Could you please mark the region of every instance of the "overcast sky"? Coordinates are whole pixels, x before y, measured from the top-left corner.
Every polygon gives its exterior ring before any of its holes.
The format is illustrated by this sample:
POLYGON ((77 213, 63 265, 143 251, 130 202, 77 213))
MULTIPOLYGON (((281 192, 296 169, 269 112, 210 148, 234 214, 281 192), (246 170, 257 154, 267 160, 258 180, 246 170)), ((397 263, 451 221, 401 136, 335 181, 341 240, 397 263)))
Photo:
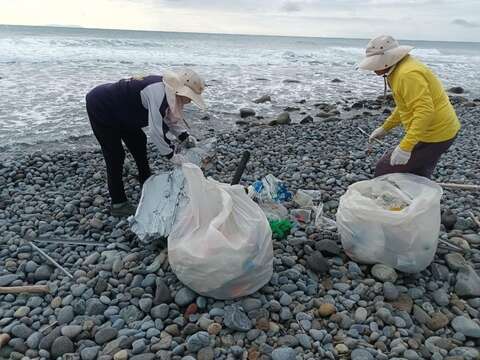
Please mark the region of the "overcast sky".
POLYGON ((233 1, 219 0, 0 0, 0 24, 45 25, 63 25, 102 28, 203 32, 307 36, 368 38, 383 33, 388 33, 402 39, 446 40, 455 41, 480 41, 480 0, 272 0, 268 1, 252 0, 237 0, 233 1))

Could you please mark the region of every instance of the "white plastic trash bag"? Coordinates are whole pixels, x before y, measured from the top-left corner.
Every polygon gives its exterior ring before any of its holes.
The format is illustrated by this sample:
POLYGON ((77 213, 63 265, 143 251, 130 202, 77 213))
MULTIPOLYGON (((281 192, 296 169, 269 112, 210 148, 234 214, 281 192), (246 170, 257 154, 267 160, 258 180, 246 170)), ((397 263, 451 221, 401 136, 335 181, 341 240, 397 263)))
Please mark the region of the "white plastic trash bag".
POLYGON ((440 200, 443 193, 442 188, 435 183, 425 178, 410 174, 397 174, 386 175, 367 181, 363 181, 352 184, 341 198, 337 214, 337 225, 345 252, 354 260, 365 263, 384 263, 404 272, 412 273, 424 270, 433 260, 437 248, 440 226, 440 200))
POLYGON ((185 179, 184 192, 188 202, 178 213, 168 240, 168 251, 170 264, 177 277, 186 285, 201 295, 222 299, 229 299, 249 295, 264 286, 271 278, 273 271, 273 257, 272 234, 268 221, 261 209, 245 192, 244 188, 238 184, 233 186, 205 178, 200 168, 192 164, 183 164, 182 168, 185 179))

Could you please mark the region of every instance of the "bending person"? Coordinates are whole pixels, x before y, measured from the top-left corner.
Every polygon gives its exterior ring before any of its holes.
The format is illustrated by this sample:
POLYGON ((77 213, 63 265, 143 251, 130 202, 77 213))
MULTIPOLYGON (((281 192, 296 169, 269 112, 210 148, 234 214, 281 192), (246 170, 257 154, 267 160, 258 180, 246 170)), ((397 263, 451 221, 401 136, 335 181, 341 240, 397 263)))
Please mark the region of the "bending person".
POLYGON ((461 126, 454 109, 439 79, 427 66, 408 54, 413 48, 409 46, 400 46, 398 42, 390 36, 380 36, 370 41, 366 50, 366 56, 360 64, 360 68, 373 71, 385 79, 385 95, 387 82, 391 89, 396 106, 393 112, 384 123, 371 134, 369 141, 383 137, 391 130, 401 124, 406 132, 398 146, 388 152, 378 161, 375 171, 375 177, 390 173, 410 173, 430 178, 440 158, 450 147, 453 143, 461 126))
POLYGON ((111 215, 116 216, 127 216, 135 213, 135 207, 129 203, 126 196, 122 177, 125 154, 122 142, 126 145, 137 165, 139 182, 143 185, 151 174, 147 156, 147 138, 142 128, 149 126, 151 138, 160 154, 169 158, 175 163, 181 162, 181 156, 175 154, 175 147, 166 134, 170 133, 189 146, 195 146, 196 142, 195 138, 191 136, 184 125, 183 114, 183 106, 191 101, 201 108, 205 109, 205 104, 201 95, 205 87, 204 80, 192 70, 186 69, 178 72, 166 71, 162 77, 153 75, 140 78, 123 79, 115 83, 104 84, 94 88, 86 95, 86 106, 89 119, 95 136, 100 144, 106 165, 108 190, 111 198, 111 215))

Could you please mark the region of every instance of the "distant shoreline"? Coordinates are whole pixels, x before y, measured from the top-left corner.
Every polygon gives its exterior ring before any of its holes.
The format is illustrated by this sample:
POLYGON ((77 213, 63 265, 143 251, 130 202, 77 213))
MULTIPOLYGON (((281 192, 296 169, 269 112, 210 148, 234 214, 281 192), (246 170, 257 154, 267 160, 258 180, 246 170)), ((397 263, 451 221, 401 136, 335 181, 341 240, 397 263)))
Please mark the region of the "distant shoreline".
MULTIPOLYGON (((266 34, 254 34, 232 33, 203 32, 173 31, 156 30, 134 29, 102 28, 91 28, 78 25, 33 25, 11 24, 0 24, 0 31, 2 27, 29 28, 54 29, 74 30, 91 31, 112 31, 125 32, 148 33, 175 34, 196 35, 229 36, 254 37, 279 38, 302 39, 324 39, 339 40, 370 41, 366 38, 344 37, 303 36, 295 36, 266 34)), ((436 44, 440 43, 461 44, 469 45, 467 44, 479 45, 480 41, 460 41, 438 40, 423 40, 399 39, 399 41, 408 42, 415 42, 421 44, 436 44)))

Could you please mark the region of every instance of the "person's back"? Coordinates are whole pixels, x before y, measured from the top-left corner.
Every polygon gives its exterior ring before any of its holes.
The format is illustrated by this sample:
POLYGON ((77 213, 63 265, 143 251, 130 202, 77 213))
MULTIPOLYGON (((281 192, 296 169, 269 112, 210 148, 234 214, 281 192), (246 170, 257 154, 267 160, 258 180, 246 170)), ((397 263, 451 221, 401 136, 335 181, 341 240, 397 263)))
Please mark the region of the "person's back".
POLYGON ((148 111, 142 103, 141 94, 142 90, 153 83, 162 83, 162 76, 152 75, 144 77, 136 77, 120 80, 114 83, 109 83, 98 86, 88 93, 86 97, 87 107, 91 106, 95 108, 99 111, 103 109, 108 110, 112 116, 104 118, 117 122, 118 125, 128 128, 135 127, 144 127, 148 126, 148 111))
POLYGON ((430 68, 412 56, 407 55, 403 60, 398 63, 392 73, 388 78, 393 94, 402 124, 407 131, 410 127, 412 122, 415 118, 415 112, 424 111, 432 111, 430 123, 426 125, 423 131, 415 134, 418 140, 424 142, 440 142, 453 138, 460 128, 460 124, 454 109, 444 88, 442 83, 430 68), (414 102, 410 101, 411 97, 410 95, 407 100, 405 94, 408 92, 417 96, 413 98, 414 102), (431 99, 431 103, 425 101, 426 93, 427 90, 431 99), (421 88, 424 83, 427 83, 428 89, 421 88))

